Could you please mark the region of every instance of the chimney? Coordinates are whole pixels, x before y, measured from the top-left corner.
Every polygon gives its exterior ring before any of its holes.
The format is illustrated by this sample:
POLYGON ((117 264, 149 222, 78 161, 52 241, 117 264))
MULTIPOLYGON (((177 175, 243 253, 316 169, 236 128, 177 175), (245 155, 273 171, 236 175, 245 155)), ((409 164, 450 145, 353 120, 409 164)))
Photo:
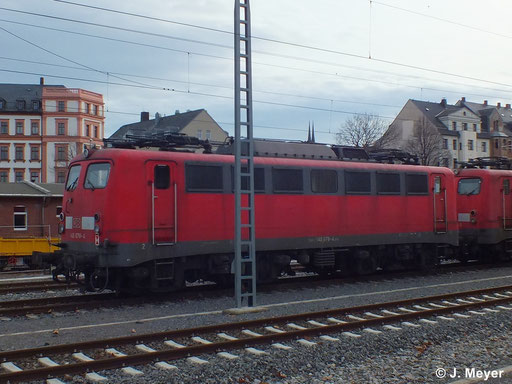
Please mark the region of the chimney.
POLYGON ((140 116, 140 120, 141 122, 146 121, 150 120, 149 119, 149 112, 141 112, 140 116))
POLYGON ((499 101, 497 104, 497 108, 501 108, 501 104, 499 101))
POLYGON ((40 77, 40 85, 44 85, 44 77, 40 77))
POLYGON ((488 105, 488 101, 486 100, 485 99, 483 105, 486 106, 488 105))
POLYGON ((440 105, 445 108, 446 108, 447 102, 446 98, 443 98, 441 101, 440 105))
POLYGON ((180 110, 178 109, 175 110, 175 115, 176 115, 180 114, 180 110))

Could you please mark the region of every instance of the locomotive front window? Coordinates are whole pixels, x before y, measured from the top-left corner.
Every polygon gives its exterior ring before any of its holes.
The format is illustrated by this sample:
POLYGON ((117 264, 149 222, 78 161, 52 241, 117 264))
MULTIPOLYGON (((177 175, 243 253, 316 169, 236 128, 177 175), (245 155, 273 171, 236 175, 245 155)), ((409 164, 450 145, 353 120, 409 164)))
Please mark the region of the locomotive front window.
POLYGON ((481 185, 481 179, 479 178, 467 178, 463 179, 460 179, 458 183, 458 194, 463 195, 477 195, 480 193, 481 185))
POLYGON ((84 188, 93 190, 96 189, 101 189, 106 187, 108 181, 110 170, 110 163, 94 163, 88 166, 86 177, 84 184, 84 188))
POLYGON ((81 170, 81 165, 73 165, 70 169, 68 175, 68 177, 66 185, 66 191, 72 191, 76 188, 81 170))

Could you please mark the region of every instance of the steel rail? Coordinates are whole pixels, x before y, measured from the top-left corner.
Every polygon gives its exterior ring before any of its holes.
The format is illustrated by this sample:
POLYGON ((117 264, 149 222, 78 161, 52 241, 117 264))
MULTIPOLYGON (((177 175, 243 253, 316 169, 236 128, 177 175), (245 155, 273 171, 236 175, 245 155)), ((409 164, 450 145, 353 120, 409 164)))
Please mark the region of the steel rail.
MULTIPOLYGON (((152 352, 64 365, 0 374, 0 383, 33 380, 53 376, 99 370, 119 368, 128 365, 135 365, 157 360, 175 360, 194 355, 235 349, 322 334, 335 333, 366 327, 449 313, 487 306, 492 306, 512 302, 512 296, 504 298, 487 298, 483 301, 459 304, 442 308, 436 308, 361 320, 344 323, 258 336, 254 337, 246 337, 230 341, 214 342, 210 344, 191 346, 177 349, 152 352)), ((429 301, 489 293, 498 293, 505 290, 511 290, 512 286, 500 287, 440 295, 353 307, 291 315, 274 318, 261 319, 235 323, 230 323, 207 326, 196 328, 101 340, 97 340, 73 344, 52 346, 14 351, 0 352, 0 360, 7 361, 16 358, 79 351, 109 346, 109 347, 137 342, 159 340, 171 337, 182 337, 207 333, 287 322, 293 320, 304 320, 349 313, 355 313, 377 308, 388 308, 429 301)))
POLYGON ((460 305, 454 307, 438 308, 410 313, 391 315, 381 318, 368 319, 342 324, 329 325, 301 330, 291 331, 279 334, 271 334, 254 337, 249 337, 230 341, 218 342, 209 344, 192 346, 171 350, 166 350, 91 361, 82 363, 70 364, 5 374, 0 375, 0 383, 10 381, 33 380, 51 376, 117 368, 129 365, 137 365, 160 360, 175 360, 195 355, 214 352, 230 350, 265 344, 328 333, 336 333, 374 325, 379 325, 413 319, 420 317, 449 313, 454 311, 480 307, 488 305, 496 305, 511 302, 512 298, 499 298, 499 299, 460 305))

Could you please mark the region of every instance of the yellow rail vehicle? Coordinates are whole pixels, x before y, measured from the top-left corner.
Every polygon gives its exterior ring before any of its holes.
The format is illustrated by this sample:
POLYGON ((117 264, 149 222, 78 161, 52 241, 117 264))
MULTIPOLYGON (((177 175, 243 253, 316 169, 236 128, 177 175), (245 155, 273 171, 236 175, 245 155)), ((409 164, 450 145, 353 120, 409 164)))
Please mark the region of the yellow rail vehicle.
POLYGON ((33 252, 47 252, 51 253, 59 249, 58 247, 52 244, 59 243, 60 239, 57 237, 48 239, 44 237, 40 238, 4 238, 0 237, 0 269, 11 268, 25 268, 30 267, 30 258, 33 252))

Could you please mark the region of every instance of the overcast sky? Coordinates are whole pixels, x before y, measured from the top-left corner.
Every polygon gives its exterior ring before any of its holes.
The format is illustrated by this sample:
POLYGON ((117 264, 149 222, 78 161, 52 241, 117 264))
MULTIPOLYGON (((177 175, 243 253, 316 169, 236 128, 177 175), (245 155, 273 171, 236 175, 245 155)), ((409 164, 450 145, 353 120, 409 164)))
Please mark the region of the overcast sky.
MULTIPOLYGON (((317 141, 333 143, 335 131, 354 113, 378 114, 389 123, 409 98, 439 102, 444 97, 453 104, 464 95, 469 102, 511 103, 512 9, 507 1, 445 0, 412 1, 396 0, 371 1, 366 0, 252 0, 254 131, 256 137, 292 139, 306 139, 309 121, 314 121, 317 141)), ((47 84, 62 84, 69 88, 80 88, 102 93, 106 106, 106 137, 125 124, 139 121, 141 111, 158 112, 163 115, 203 108, 229 133, 233 134, 233 0, 162 0, 128 1, 70 0, 77 3, 166 20, 160 21, 84 7, 51 0, 3 0, 0 4, 0 83, 38 84, 40 76, 44 76, 47 84)))

